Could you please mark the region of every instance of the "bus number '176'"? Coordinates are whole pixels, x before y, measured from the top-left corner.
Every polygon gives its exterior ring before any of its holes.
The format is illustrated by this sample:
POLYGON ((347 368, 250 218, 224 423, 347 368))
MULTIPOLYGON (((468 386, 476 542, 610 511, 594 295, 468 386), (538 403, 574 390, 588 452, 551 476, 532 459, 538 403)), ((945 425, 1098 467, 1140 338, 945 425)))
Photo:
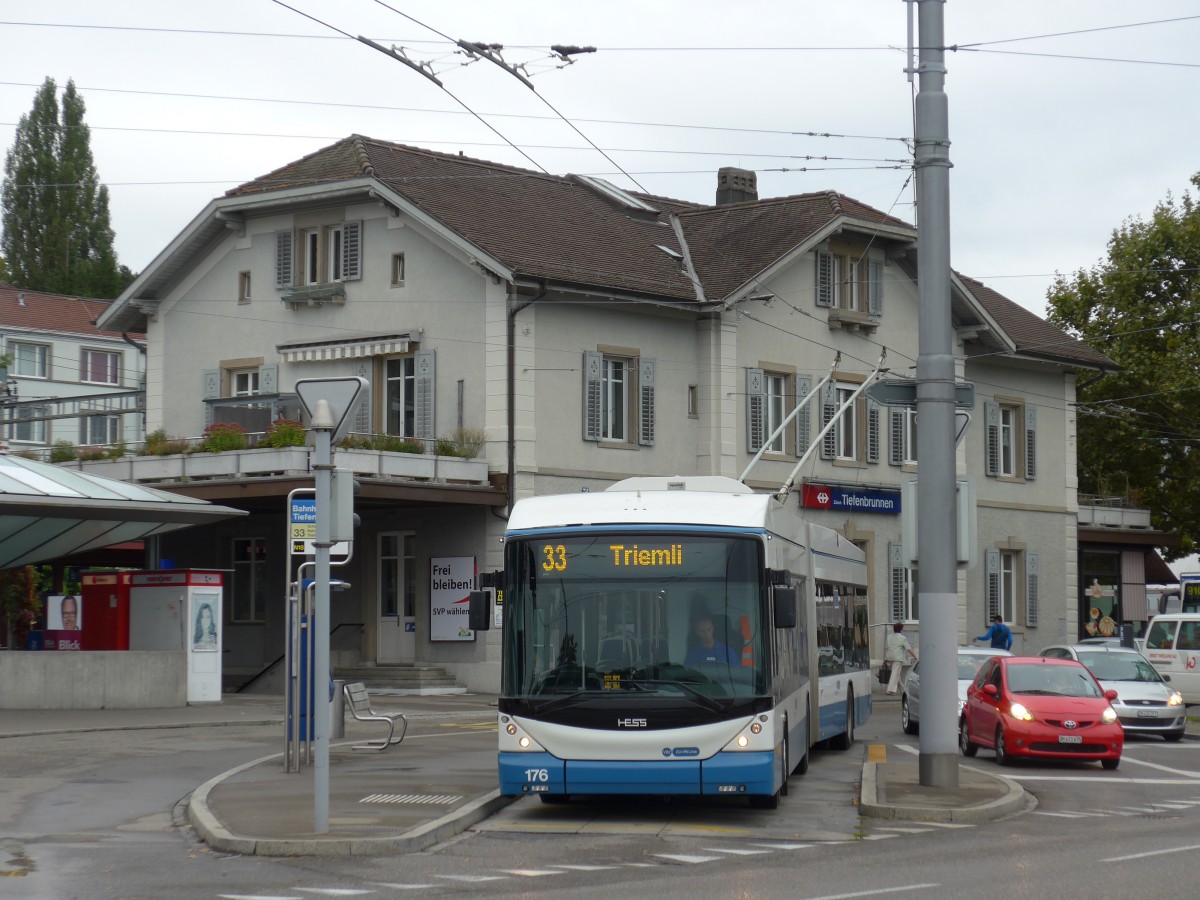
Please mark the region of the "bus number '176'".
POLYGON ((525 770, 525 779, 529 782, 548 782, 549 778, 549 774, 547 769, 529 769, 525 770))

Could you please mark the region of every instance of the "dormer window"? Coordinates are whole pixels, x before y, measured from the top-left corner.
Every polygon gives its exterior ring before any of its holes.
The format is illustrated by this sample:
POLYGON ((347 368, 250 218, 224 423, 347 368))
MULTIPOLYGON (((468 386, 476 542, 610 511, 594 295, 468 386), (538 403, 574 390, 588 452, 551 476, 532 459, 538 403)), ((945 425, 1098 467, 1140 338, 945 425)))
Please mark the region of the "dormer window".
POLYGON ((842 245, 831 244, 829 249, 817 250, 815 256, 815 305, 830 309, 829 320, 830 328, 863 329, 873 331, 882 312, 884 264, 882 260, 872 259, 866 246, 842 245))
POLYGON ((362 221, 353 221, 323 226, 276 232, 275 286, 278 291, 361 279, 361 247, 362 221))

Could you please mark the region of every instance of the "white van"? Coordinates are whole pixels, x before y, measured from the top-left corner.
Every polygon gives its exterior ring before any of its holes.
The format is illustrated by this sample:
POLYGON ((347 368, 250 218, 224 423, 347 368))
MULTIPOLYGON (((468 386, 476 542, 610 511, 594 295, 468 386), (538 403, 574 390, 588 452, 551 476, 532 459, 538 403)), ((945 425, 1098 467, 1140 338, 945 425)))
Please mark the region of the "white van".
POLYGON ((1151 620, 1146 636, 1142 653, 1160 673, 1169 679, 1171 686, 1182 694, 1185 703, 1191 705, 1200 704, 1200 613, 1172 613, 1157 616, 1151 620))

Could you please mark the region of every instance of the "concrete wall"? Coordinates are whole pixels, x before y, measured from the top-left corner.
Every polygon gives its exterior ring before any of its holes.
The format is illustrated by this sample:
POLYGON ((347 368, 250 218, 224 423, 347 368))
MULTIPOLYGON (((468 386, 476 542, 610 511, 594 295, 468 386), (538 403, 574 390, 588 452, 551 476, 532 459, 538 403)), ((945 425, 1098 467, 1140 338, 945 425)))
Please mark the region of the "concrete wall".
POLYGON ((187 705, 186 677, 187 653, 176 651, 119 651, 41 652, 7 651, 0 654, 0 709, 78 709, 183 707, 187 705))

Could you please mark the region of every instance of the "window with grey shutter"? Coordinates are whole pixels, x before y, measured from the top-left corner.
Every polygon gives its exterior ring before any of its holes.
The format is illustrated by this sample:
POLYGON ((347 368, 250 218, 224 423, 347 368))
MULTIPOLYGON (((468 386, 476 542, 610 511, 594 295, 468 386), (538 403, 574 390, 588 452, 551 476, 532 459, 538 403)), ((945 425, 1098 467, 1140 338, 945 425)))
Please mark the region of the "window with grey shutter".
POLYGON ((258 370, 258 392, 262 394, 276 394, 279 392, 278 385, 278 364, 261 365, 258 370))
POLYGON ((639 362, 639 421, 640 425, 638 439, 639 445, 652 446, 655 442, 655 360, 642 358, 639 362))
MULTIPOLYGON (((821 424, 822 430, 832 421, 837 411, 836 395, 833 383, 829 382, 822 393, 821 398, 821 424)), ((834 459, 836 452, 836 428, 832 428, 823 435, 820 454, 822 459, 834 459)))
POLYGON ((414 354, 415 375, 414 382, 414 422, 415 436, 422 439, 431 439, 435 437, 435 386, 436 382, 435 365, 435 351, 419 351, 414 354))
POLYGON ((866 454, 868 463, 876 463, 880 462, 881 430, 881 413, 879 404, 869 399, 867 406, 867 441, 866 454))
MULTIPOLYGON (((354 413, 354 420, 351 431, 361 434, 372 434, 370 397, 368 392, 363 392, 369 395, 359 403, 354 413)), ((355 375, 365 378, 370 384, 372 367, 371 363, 365 359, 359 359, 355 366, 355 375)))
MULTIPOLYGON (((220 370, 205 370, 202 374, 202 397, 206 400, 220 398, 221 374, 220 370)), ((213 423, 213 404, 205 402, 204 407, 204 422, 206 428, 213 423)))
POLYGON ((583 352, 583 440, 600 441, 601 434, 603 354, 595 352, 583 352))
POLYGON ((904 445, 905 409, 891 408, 889 412, 889 464, 895 466, 903 465, 904 460, 904 445))
POLYGON ((1000 550, 989 547, 986 551, 985 572, 986 583, 985 588, 986 595, 985 610, 985 625, 990 627, 995 616, 1000 613, 1001 575, 1001 559, 1000 550))
POLYGON ((1026 553, 1026 598, 1025 625, 1032 627, 1036 627, 1038 623, 1039 590, 1039 570, 1040 566, 1039 555, 1035 553, 1026 553))
POLYGON ((998 476, 1000 469, 1000 409, 998 403, 988 401, 984 403, 985 433, 985 473, 990 476, 998 476))
POLYGON ((345 222, 342 229, 343 251, 342 259, 343 263, 342 281, 361 280, 362 220, 345 222))
POLYGON ((890 579, 889 577, 891 616, 891 622, 901 622, 905 620, 906 612, 905 592, 906 586, 906 569, 902 542, 889 542, 888 547, 890 579))
POLYGON ((766 379, 763 369, 747 368, 746 373, 747 451, 754 453, 762 447, 766 437, 766 379))
MULTIPOLYGON (((811 422, 810 409, 814 401, 810 401, 797 411, 795 419, 796 456, 801 457, 807 452, 811 439, 811 422)), ((796 376, 796 403, 803 403, 812 389, 812 377, 808 375, 796 376)))
POLYGON ((872 259, 869 263, 868 301, 868 312, 872 315, 878 316, 882 314, 884 265, 882 261, 872 259))
POLYGON ((834 258, 831 253, 824 251, 815 251, 815 302, 818 307, 832 307, 834 303, 834 258))
POLYGON ((292 287, 294 283, 294 255, 295 239, 294 232, 290 229, 275 232, 275 289, 280 290, 292 287))
POLYGON ((1036 425, 1036 407, 1032 405, 1027 405, 1024 410, 1024 417, 1025 439, 1024 443, 1025 453, 1024 460, 1025 476, 1026 480, 1036 480, 1037 456, 1036 425))

